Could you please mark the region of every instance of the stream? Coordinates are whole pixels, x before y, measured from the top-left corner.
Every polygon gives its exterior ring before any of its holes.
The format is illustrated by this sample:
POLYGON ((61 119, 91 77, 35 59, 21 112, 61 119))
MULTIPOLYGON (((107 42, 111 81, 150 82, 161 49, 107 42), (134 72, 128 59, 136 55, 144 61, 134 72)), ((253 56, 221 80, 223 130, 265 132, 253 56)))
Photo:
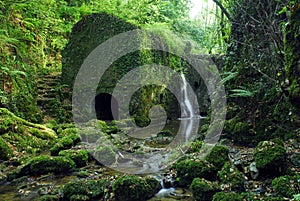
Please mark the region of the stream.
MULTIPOLYGON (((156 138, 150 137, 143 140, 144 141, 143 148, 150 148, 149 156, 145 153, 147 160, 142 166, 135 166, 135 161, 130 159, 123 163, 117 163, 118 169, 113 168, 114 170, 99 165, 91 164, 86 167, 81 168, 80 170, 88 170, 90 174, 87 178, 96 179, 101 177, 114 178, 114 176, 120 174, 117 170, 124 172, 132 171, 136 173, 139 172, 142 174, 149 173, 148 175, 160 180, 162 188, 154 197, 147 201, 174 201, 178 200, 187 201, 191 201, 195 200, 191 197, 191 193, 188 189, 174 188, 172 176, 165 172, 164 168, 172 162, 174 162, 179 158, 173 158, 170 160, 164 160, 174 153, 174 150, 180 150, 183 156, 185 150, 186 152, 188 143, 193 141, 197 137, 198 128, 204 123, 203 118, 194 111, 196 111, 195 106, 189 95, 191 92, 187 82, 183 74, 181 76, 183 82, 182 87, 182 94, 181 117, 176 120, 166 122, 164 129, 172 132, 175 136, 164 139, 156 136, 156 138), (163 151, 151 155, 151 148, 161 149, 163 151), (166 153, 167 148, 171 150, 170 154, 166 153), (152 139, 160 139, 160 141, 156 141, 152 139)), ((60 187, 77 178, 77 172, 74 172, 69 175, 47 175, 36 178, 37 177, 25 177, 15 180, 11 183, 0 184, 0 201, 29 201, 34 199, 39 196, 51 193, 55 189, 61 189, 60 187)), ((151 132, 151 128, 147 130, 151 132)), ((146 136, 150 136, 147 132, 146 136)))

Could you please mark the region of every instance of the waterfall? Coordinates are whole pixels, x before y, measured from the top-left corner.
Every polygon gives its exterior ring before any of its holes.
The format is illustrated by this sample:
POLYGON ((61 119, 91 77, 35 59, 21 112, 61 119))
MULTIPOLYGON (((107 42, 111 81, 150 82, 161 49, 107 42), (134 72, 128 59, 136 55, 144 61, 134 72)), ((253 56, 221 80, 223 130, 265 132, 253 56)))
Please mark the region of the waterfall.
POLYGON ((182 86, 183 94, 183 115, 180 115, 185 118, 190 118, 194 117, 194 113, 192 105, 190 100, 189 99, 189 98, 187 90, 187 86, 188 84, 183 73, 182 72, 181 77, 183 81, 183 88, 182 86))
POLYGON ((192 101, 191 103, 190 96, 188 94, 187 85, 188 87, 188 82, 187 82, 185 77, 183 73, 182 72, 181 76, 183 83, 182 89, 183 93, 182 110, 182 114, 180 119, 186 119, 197 118, 201 119, 206 117, 202 117, 199 113, 199 115, 195 115, 195 111, 193 106, 192 105, 192 101))

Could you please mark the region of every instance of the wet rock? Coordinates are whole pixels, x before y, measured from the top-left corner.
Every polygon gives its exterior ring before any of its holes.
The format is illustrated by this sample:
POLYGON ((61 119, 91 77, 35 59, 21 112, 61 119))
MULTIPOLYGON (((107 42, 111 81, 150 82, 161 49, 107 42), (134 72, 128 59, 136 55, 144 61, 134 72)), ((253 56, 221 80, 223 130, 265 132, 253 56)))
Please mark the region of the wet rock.
POLYGON ((291 155, 290 159, 292 164, 297 167, 300 167, 300 154, 298 153, 296 154, 291 155))
POLYGON ((258 178, 259 174, 259 171, 256 167, 256 162, 252 162, 250 165, 249 169, 252 180, 253 178, 254 180, 258 178))

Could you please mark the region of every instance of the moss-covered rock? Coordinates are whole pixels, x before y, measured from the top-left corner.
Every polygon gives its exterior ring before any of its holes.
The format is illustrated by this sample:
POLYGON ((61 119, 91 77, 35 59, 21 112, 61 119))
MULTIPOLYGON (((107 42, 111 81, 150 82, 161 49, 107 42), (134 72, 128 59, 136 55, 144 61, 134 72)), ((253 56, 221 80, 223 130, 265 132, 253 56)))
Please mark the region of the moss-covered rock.
POLYGON ((52 156, 56 156, 58 155, 60 151, 64 150, 69 149, 73 146, 74 146, 80 142, 80 137, 77 133, 77 131, 75 132, 76 129, 72 128, 73 129, 66 129, 66 130, 71 132, 66 132, 65 137, 57 139, 59 140, 56 141, 58 141, 50 150, 52 156))
POLYGON ((214 180, 216 177, 216 168, 211 164, 206 161, 200 160, 184 159, 174 164, 173 168, 176 170, 178 179, 176 180, 180 181, 178 183, 179 186, 185 186, 191 184, 194 178, 198 177, 203 178, 210 180, 214 180))
POLYGON ((117 179, 112 186, 116 201, 143 201, 148 199, 155 195, 155 193, 157 193, 161 187, 159 181, 153 178, 149 178, 147 177, 143 178, 138 176, 125 176, 117 179))
POLYGON ((39 152, 50 147, 52 144, 54 139, 58 138, 54 131, 43 125, 31 123, 15 115, 8 110, 4 108, 0 108, 0 159, 6 160, 14 156, 25 155, 39 152))
POLYGON ((86 150, 61 150, 58 155, 61 156, 65 156, 63 157, 69 158, 75 162, 76 167, 82 167, 86 165, 88 161, 89 155, 88 151, 86 150))
POLYGON ((110 182, 106 180, 102 179, 100 180, 81 180, 73 181, 65 185, 63 188, 64 199, 69 200, 80 200, 80 198, 84 198, 88 200, 90 199, 101 198, 103 197, 107 186, 109 186, 110 182))
POLYGON ((0 135, 0 160, 7 160, 12 156, 13 152, 12 150, 3 139, 0 135))
POLYGON ((225 163, 225 162, 229 161, 228 155, 229 151, 229 148, 225 146, 217 145, 216 147, 215 145, 206 157, 206 160, 212 164, 219 170, 222 168, 225 163))
POLYGON ((214 194, 213 199, 212 201, 239 201, 243 200, 243 196, 235 192, 216 192, 218 193, 214 194))
POLYGON ((192 181, 190 188, 190 189, 194 198, 198 201, 207 201, 212 200, 213 195, 220 190, 220 189, 217 183, 208 181, 204 179, 196 178, 192 181))
POLYGON ((242 173, 238 171, 238 169, 234 166, 232 165, 228 162, 227 161, 224 165, 224 166, 221 171, 218 172, 218 178, 221 182, 222 184, 226 184, 229 188, 229 190, 241 192, 245 190, 245 179, 242 173))
POLYGON ((65 173, 69 171, 73 168, 75 167, 75 163, 71 159, 59 156, 53 157, 43 155, 32 158, 28 163, 28 164, 23 167, 21 172, 23 172, 22 174, 26 173, 30 175, 40 175, 50 173, 65 173))
POLYGON ((286 151, 284 147, 282 142, 266 141, 261 141, 255 149, 254 152, 254 159, 256 163, 256 167, 262 172, 268 175, 280 175, 284 173, 286 169, 287 164, 286 157, 286 151))
POLYGON ((293 195, 300 194, 300 175, 295 175, 297 176, 281 176, 277 178, 276 178, 272 181, 272 185, 276 193, 282 196, 290 198, 293 198, 293 195))

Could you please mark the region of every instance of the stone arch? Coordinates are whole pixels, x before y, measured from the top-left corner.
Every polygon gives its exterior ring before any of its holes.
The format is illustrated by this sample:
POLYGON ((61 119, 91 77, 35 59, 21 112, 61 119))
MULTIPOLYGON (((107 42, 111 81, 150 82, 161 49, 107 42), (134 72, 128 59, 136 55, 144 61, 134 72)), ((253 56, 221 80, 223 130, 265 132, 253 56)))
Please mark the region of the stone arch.
POLYGON ((95 102, 94 107, 95 105, 96 116, 98 120, 118 120, 119 116, 118 111, 119 106, 118 102, 111 94, 107 93, 99 93, 95 98, 95 102), (114 118, 114 114, 115 116, 117 118, 114 118))

